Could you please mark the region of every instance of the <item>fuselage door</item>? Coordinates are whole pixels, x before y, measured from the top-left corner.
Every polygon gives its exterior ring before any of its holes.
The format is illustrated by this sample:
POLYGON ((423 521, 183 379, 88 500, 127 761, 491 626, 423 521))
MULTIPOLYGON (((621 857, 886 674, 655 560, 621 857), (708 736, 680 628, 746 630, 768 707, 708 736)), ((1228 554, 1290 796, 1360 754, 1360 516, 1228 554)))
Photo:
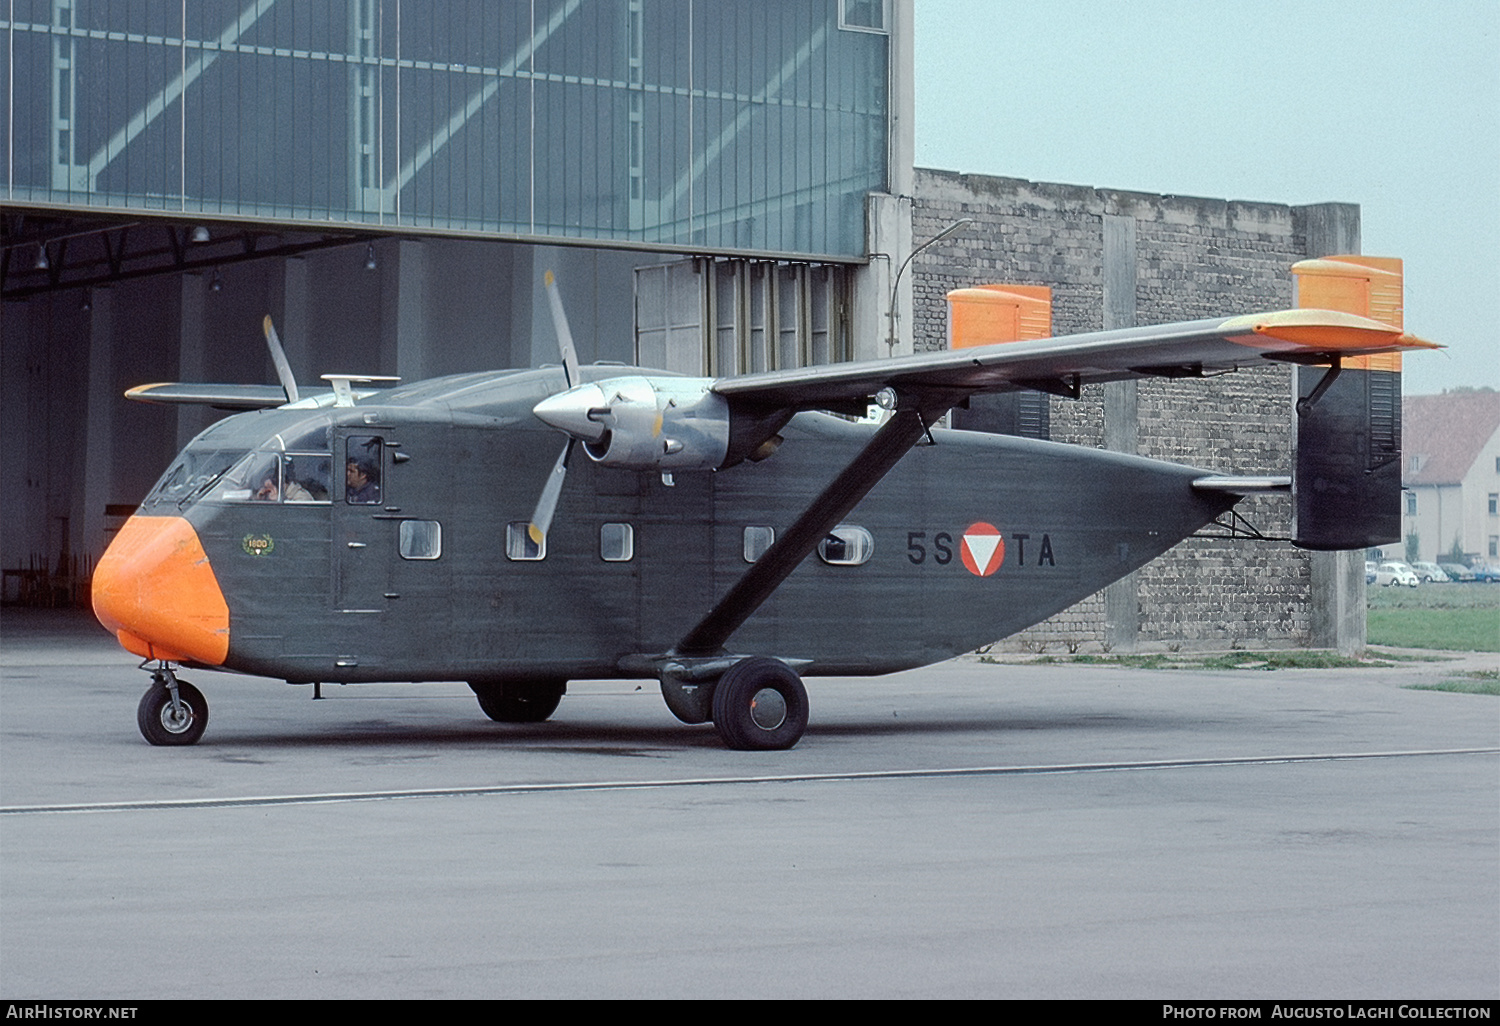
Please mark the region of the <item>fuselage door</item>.
POLYGON ((387 440, 381 431, 365 427, 334 432, 335 469, 332 508, 332 592, 336 609, 353 613, 379 614, 387 610, 391 568, 395 558, 399 518, 388 514, 386 508, 392 498, 386 494, 388 463, 387 440))

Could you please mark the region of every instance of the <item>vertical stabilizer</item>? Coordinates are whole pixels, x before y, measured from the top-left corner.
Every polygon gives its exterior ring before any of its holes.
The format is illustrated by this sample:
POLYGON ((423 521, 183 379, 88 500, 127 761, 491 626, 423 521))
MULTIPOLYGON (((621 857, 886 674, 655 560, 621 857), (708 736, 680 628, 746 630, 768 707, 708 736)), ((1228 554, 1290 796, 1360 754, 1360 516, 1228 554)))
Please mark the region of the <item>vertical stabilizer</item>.
MULTIPOLYGON (((1313 549, 1357 549, 1398 541, 1401 528, 1401 407, 1400 354, 1345 358, 1333 372, 1320 367, 1300 367, 1295 379, 1298 402, 1293 537, 1297 545, 1313 549)), ((1399 259, 1347 255, 1303 261, 1293 265, 1298 307, 1337 310, 1373 318, 1398 328, 1403 327, 1403 265, 1399 259)))

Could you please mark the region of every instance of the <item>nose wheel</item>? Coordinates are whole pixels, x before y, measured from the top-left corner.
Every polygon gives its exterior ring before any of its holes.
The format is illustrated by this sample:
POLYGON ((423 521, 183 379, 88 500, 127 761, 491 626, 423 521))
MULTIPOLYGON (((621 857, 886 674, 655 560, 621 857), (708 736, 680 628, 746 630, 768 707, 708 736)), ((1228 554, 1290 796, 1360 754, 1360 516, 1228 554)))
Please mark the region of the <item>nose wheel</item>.
POLYGON ((138 705, 138 726, 143 736, 150 744, 158 746, 190 745, 198 742, 206 728, 208 717, 207 703, 200 691, 190 683, 177 679, 170 669, 162 669, 153 673, 152 683, 138 705))

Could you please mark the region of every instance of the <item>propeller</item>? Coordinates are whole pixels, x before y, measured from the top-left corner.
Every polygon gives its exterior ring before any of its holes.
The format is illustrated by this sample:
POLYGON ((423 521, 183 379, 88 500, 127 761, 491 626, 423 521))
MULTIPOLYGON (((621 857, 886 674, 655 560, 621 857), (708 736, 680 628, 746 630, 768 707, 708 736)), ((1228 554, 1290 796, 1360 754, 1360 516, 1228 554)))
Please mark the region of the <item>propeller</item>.
POLYGON ((263 319, 263 329, 267 344, 280 381, 286 394, 288 403, 299 402, 299 390, 271 317, 268 313, 263 319))
MULTIPOLYGON (((542 546, 556 509, 575 441, 571 434, 550 472, 528 526, 528 535, 535 546, 542 546)), ((549 270, 544 275, 544 282, 563 365, 567 386, 570 390, 581 382, 576 350, 553 273, 549 270)))

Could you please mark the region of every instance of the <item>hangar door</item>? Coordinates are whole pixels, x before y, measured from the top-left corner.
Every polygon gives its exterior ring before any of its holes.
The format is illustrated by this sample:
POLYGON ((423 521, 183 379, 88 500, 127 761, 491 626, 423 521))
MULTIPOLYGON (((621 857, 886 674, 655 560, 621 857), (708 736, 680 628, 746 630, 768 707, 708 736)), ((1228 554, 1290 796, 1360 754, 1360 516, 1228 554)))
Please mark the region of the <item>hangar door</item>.
POLYGON ((637 268, 635 276, 636 359, 641 366, 662 368, 685 374, 714 377, 842 362, 852 358, 850 327, 850 274, 843 265, 794 263, 760 260, 698 258, 637 268))

